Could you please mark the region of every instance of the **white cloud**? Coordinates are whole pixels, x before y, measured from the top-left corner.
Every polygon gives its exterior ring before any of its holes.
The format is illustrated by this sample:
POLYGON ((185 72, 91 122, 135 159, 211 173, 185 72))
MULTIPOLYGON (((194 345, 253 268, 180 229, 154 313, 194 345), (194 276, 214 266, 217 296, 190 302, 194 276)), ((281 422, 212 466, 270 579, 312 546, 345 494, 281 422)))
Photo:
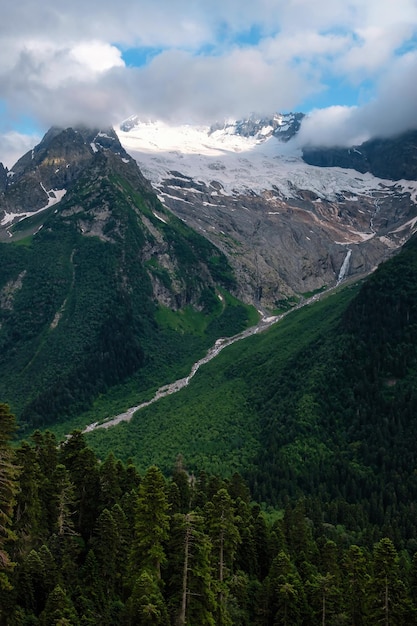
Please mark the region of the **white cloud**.
POLYGON ((345 74, 349 75, 356 81, 364 80, 365 78, 377 75, 382 71, 386 71, 386 65, 390 63, 395 56, 396 49, 413 34, 413 30, 411 26, 407 24, 394 24, 391 28, 387 29, 379 27, 358 28, 356 32, 357 38, 356 45, 352 46, 341 58, 338 68, 345 74))
POLYGON ((3 164, 10 169, 23 154, 24 154, 40 141, 40 137, 36 135, 27 135, 13 131, 8 132, 0 135, 0 145, 2 146, 2 150, 7 157, 3 160, 3 164))
POLYGON ((278 109, 288 109, 294 107, 302 94, 315 90, 315 85, 310 83, 302 76, 284 63, 270 63, 258 49, 234 49, 228 54, 221 57, 196 57, 186 52, 174 51, 165 52, 154 59, 149 67, 134 71, 134 87, 137 105, 136 109, 139 114, 168 118, 213 121, 230 116, 241 116, 253 111, 260 113, 269 113, 278 109))
POLYGON ((373 136, 384 137, 396 135, 411 129, 417 129, 417 52, 411 52, 395 59, 384 78, 380 80, 378 92, 374 100, 360 107, 331 107, 311 112, 302 125, 298 139, 302 145, 341 146, 357 145, 373 136))
POLYGON ((338 145, 344 146, 353 145, 357 145, 369 139, 369 134, 366 129, 356 128, 355 119, 358 113, 357 107, 337 106, 333 106, 323 109, 313 110, 305 119, 302 124, 298 137, 299 143, 304 146, 309 145, 318 145, 322 147, 326 147, 338 145))
POLYGON ((70 54, 79 64, 88 68, 93 72, 104 72, 114 67, 124 67, 124 63, 121 57, 121 53, 119 49, 112 45, 98 41, 93 41, 89 42, 83 42, 75 46, 71 49, 70 54))
POLYGON ((391 129, 414 123, 415 94, 408 80, 414 80, 414 56, 399 56, 399 50, 416 47, 417 25, 417 0, 286 0, 259 0, 255 3, 248 0, 151 0, 87 0, 46 0, 36 4, 31 0, 5 3, 0 24, 0 99, 6 104, 0 131, 13 126, 7 119, 7 114, 31 116, 44 128, 52 124, 95 123, 113 123, 133 113, 179 120, 211 120, 257 112, 297 109, 307 98, 330 89, 335 82, 374 94, 374 102, 353 108, 333 108, 324 113, 313 111, 302 132, 308 137, 314 136, 314 127, 329 126, 326 135, 331 142, 340 133, 339 141, 387 130, 384 119, 389 106, 391 129), (152 60, 142 68, 125 67, 121 52, 131 46, 148 46, 156 48, 152 60), (257 34, 251 44, 250 31, 257 34), (374 83, 379 84, 376 92, 371 91, 374 83))

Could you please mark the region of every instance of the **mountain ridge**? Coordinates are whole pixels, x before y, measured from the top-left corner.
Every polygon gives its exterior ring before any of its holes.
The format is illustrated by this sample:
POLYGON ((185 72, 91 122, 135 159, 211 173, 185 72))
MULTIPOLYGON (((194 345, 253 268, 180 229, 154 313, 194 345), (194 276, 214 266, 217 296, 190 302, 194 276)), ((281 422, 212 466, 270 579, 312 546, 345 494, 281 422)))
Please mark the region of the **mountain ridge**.
MULTIPOLYGON (((417 181, 376 178, 373 174, 339 167, 320 167, 305 163, 301 151, 294 142, 303 114, 274 115, 264 119, 257 117, 210 127, 175 127, 153 122, 143 123, 133 116, 118 129, 50 129, 39 145, 19 159, 11 171, 0 171, 0 241, 14 241, 18 235, 12 225, 37 212, 41 213, 58 203, 89 162, 103 151, 116 155, 122 163, 138 162, 141 175, 140 185, 151 193, 153 189, 165 207, 211 242, 225 254, 238 279, 236 295, 245 302, 270 311, 277 309, 282 301, 337 284, 344 263, 344 276, 358 276, 368 273, 403 244, 416 228, 417 181)), ((356 149, 351 151, 355 158, 364 160, 356 149)), ((388 149, 385 141, 382 154, 388 149)), ((411 137, 409 147, 414 145, 411 137)))
POLYGON ((303 148, 303 158, 308 164, 324 167, 345 167, 352 168, 360 172, 369 172, 378 177, 396 180, 417 180, 417 158, 416 154, 417 132, 415 129, 391 138, 377 138, 366 141, 359 145, 343 148, 335 146, 334 148, 309 147, 303 148))

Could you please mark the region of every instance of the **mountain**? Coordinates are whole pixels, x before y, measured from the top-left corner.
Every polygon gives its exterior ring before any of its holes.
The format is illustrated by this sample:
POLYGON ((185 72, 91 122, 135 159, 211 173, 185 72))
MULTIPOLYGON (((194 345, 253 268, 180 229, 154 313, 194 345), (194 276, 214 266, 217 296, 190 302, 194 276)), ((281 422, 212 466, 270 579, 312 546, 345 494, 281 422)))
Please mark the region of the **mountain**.
POLYGON ((0 248, 0 394, 19 416, 21 426, 34 427, 64 420, 89 408, 96 399, 111 397, 124 408, 130 393, 135 398, 185 371, 219 337, 242 330, 257 314, 231 296, 237 282, 224 254, 163 207, 133 160, 122 148, 113 130, 55 129, 49 131, 39 146, 21 158, 7 175, 7 182, 1 198, 3 238, 0 248))
MULTIPOLYGON (((211 241, 226 254, 238 277, 239 298, 270 310, 282 306, 283 301, 333 286, 343 277, 358 277, 371 271, 405 242, 415 230, 417 175, 408 180, 397 180, 394 169, 383 169, 381 164, 390 160, 399 164, 404 162, 400 146, 392 159, 387 159, 389 149, 383 141, 373 143, 373 163, 380 162, 373 173, 364 166, 354 171, 353 156, 340 162, 326 161, 326 151, 317 165, 297 145, 297 133, 303 118, 302 114, 276 115, 264 119, 256 118, 207 126, 173 126, 158 122, 144 122, 133 116, 117 130, 120 141, 155 188, 162 203, 179 217, 211 241)), ((415 145, 415 137, 409 145, 415 145)))
POLYGON ((307 163, 323 167, 337 167, 352 168, 362 173, 369 172, 376 176, 397 181, 402 179, 414 181, 417 179, 417 158, 416 154, 417 138, 417 131, 410 131, 393 138, 374 139, 349 148, 328 148, 312 147, 303 149, 303 158, 307 163))
POLYGON ((0 394, 28 427, 65 420, 93 407, 101 416, 112 415, 149 398, 155 388, 188 374, 190 367, 218 337, 237 333, 257 319, 257 311, 274 312, 291 308, 313 292, 324 291, 348 278, 367 274, 401 247, 415 230, 416 181, 380 179, 371 174, 338 167, 317 167, 305 163, 295 141, 303 115, 274 115, 265 119, 255 118, 206 127, 184 126, 179 128, 131 118, 120 129, 52 128, 37 147, 22 157, 10 171, 0 170, 0 266, 0 394))

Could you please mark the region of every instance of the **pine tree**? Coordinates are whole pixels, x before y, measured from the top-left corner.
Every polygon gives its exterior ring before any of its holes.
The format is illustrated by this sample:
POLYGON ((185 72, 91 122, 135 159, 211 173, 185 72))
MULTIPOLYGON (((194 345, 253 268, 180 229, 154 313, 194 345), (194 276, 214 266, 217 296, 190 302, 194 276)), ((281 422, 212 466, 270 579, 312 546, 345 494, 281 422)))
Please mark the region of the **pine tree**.
POLYGON ((175 514, 171 522, 171 529, 169 547, 169 574, 167 591, 175 625, 182 626, 189 624, 198 624, 202 626, 214 626, 214 617, 216 605, 210 558, 212 545, 209 538, 204 531, 204 521, 201 515, 195 512, 191 512, 184 514, 175 514))
POLYGON ((62 537, 75 534, 73 517, 75 500, 74 491, 74 487, 70 480, 69 475, 64 465, 60 464, 56 466, 53 478, 55 486, 55 492, 54 496, 56 517, 55 518, 55 531, 58 536, 62 537))
POLYGON ((74 486, 70 480, 69 473, 63 464, 58 464, 55 469, 52 479, 54 486, 53 500, 54 524, 53 533, 50 538, 48 545, 55 560, 62 574, 62 578, 66 587, 70 588, 72 584, 75 584, 78 574, 78 569, 77 560, 82 547, 74 523, 74 518, 76 513, 75 508, 74 486))
POLYGON ((116 525, 117 531, 116 542, 117 542, 115 566, 116 570, 115 590, 118 595, 122 597, 126 584, 126 580, 128 573, 128 565, 130 546, 133 540, 133 533, 129 527, 129 523, 124 511, 119 504, 115 504, 110 511, 113 519, 116 525))
POLYGON ((344 558, 345 584, 345 592, 344 596, 345 602, 345 610, 351 621, 356 626, 361 626, 365 623, 366 613, 366 591, 370 577, 368 571, 368 560, 365 551, 356 545, 350 545, 344 558))
POLYGON ((110 452, 101 466, 99 471, 100 493, 100 501, 101 507, 110 509, 115 504, 119 502, 122 494, 120 483, 119 468, 113 452, 110 452))
POLYGON ((71 435, 61 449, 60 459, 69 472, 70 479, 74 487, 74 507, 77 514, 74 518, 75 529, 87 541, 91 536, 98 513, 100 500, 99 468, 97 458, 91 449, 87 447, 84 436, 80 431, 76 430, 71 435))
POLYGON ((24 607, 27 612, 38 616, 45 606, 46 600, 51 590, 46 589, 43 578, 43 570, 41 558, 35 550, 32 550, 20 565, 18 573, 17 586, 16 584, 19 603, 24 607))
POLYGON ((400 578, 398 554, 392 541, 388 538, 383 538, 375 545, 373 553, 373 573, 368 586, 370 605, 370 623, 381 623, 385 626, 400 626, 407 624, 406 617, 406 613, 409 607, 406 597, 406 593, 403 581, 400 578))
POLYGON ((309 586, 311 590, 312 602, 317 614, 320 615, 320 622, 322 626, 331 623, 331 618, 335 615, 334 602, 335 598, 338 594, 338 589, 336 585, 334 576, 328 572, 324 575, 319 572, 310 582, 309 586))
POLYGON ((43 513, 39 493, 39 489, 42 479, 41 470, 37 461, 37 456, 35 451, 29 444, 24 442, 16 452, 16 461, 19 467, 19 478, 20 490, 16 497, 16 503, 14 515, 14 528, 17 536, 17 540, 14 547, 15 554, 25 555, 38 546, 41 538, 47 536, 47 529, 43 523, 43 513))
POLYGON ((97 520, 93 538, 92 545, 99 567, 100 579, 107 602, 113 597, 115 581, 117 574, 117 555, 120 542, 118 528, 116 522, 108 509, 104 509, 97 520))
POLYGON ((18 491, 18 484, 17 479, 18 473, 14 461, 14 453, 10 443, 11 438, 15 428, 15 417, 10 413, 8 405, 0 404, 0 623, 7 618, 2 607, 6 606, 6 597, 11 589, 11 585, 8 576, 14 565, 10 558, 9 549, 12 541, 16 538, 12 528, 12 519, 13 507, 15 503, 15 498, 18 491))
POLYGON ((417 609, 417 552, 415 552, 413 556, 410 571, 409 581, 410 595, 415 608, 417 609))
POLYGON ((37 431, 31 436, 36 457, 37 464, 40 470, 40 477, 38 483, 38 494, 41 511, 41 517, 40 524, 43 539, 53 532, 55 521, 54 496, 55 485, 54 484, 54 474, 58 461, 58 445, 55 435, 49 431, 43 433, 37 431))
POLYGON ((259 505, 255 505, 252 509, 253 525, 253 535, 255 543, 256 552, 257 574, 260 581, 264 580, 269 570, 274 553, 272 552, 270 544, 270 534, 264 516, 261 512, 259 505))
POLYGON ((76 608, 83 619, 82 624, 92 624, 97 625, 105 624, 105 615, 103 609, 106 605, 106 598, 104 588, 101 577, 100 568, 98 561, 93 550, 89 549, 80 573, 79 585, 74 596, 77 602, 76 608))
POLYGON ((221 626, 226 626, 230 621, 227 610, 227 601, 228 589, 226 580, 228 575, 233 572, 233 562, 237 547, 241 540, 237 527, 234 509, 232 500, 229 494, 225 488, 221 488, 214 496, 211 502, 206 503, 205 511, 208 525, 208 530, 213 546, 212 554, 213 564, 217 572, 218 590, 218 608, 217 623, 221 626))
POLYGON ((268 575, 264 582, 263 603, 263 611, 267 618, 267 623, 286 626, 295 626, 304 622, 308 614, 306 598, 302 582, 295 565, 291 561, 289 556, 285 551, 280 551, 273 561, 268 575))
POLYGON ((190 510, 192 493, 191 491, 189 478, 184 468, 183 456, 180 453, 177 457, 175 467, 172 476, 172 481, 178 487, 179 499, 179 508, 178 512, 182 513, 186 513, 190 510))
POLYGON ((130 576, 132 581, 143 568, 155 573, 157 578, 161 579, 161 566, 166 560, 164 545, 169 533, 169 526, 168 503, 165 491, 165 481, 160 469, 153 465, 147 471, 140 485, 136 504, 135 525, 135 533, 130 561, 130 576))
POLYGON ((50 431, 41 432, 38 429, 31 437, 36 455, 37 461, 41 470, 42 474, 45 478, 50 478, 58 462, 58 447, 55 435, 50 431))
POLYGON ((79 620, 71 600, 68 596, 66 592, 61 586, 57 585, 49 595, 46 604, 44 611, 41 613, 39 621, 40 626, 78 626, 79 620))
POLYGON ((239 495, 235 501, 235 516, 236 524, 240 539, 236 552, 234 569, 243 571, 251 575, 256 575, 259 569, 257 549, 257 545, 255 537, 255 533, 254 522, 251 508, 247 499, 243 500, 239 495))
POLYGON ((145 570, 137 578, 134 585, 132 594, 127 603, 127 620, 129 626, 169 626, 169 618, 167 608, 163 597, 160 588, 159 580, 149 572, 145 570))

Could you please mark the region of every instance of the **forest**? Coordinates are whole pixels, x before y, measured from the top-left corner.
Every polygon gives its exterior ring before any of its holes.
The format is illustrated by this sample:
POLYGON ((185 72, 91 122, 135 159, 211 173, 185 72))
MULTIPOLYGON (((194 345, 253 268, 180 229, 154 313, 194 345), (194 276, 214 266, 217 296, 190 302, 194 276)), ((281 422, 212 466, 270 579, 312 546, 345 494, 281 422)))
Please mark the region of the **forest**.
MULTIPOLYGON (((372 626, 379 623, 396 626, 417 624, 417 555, 398 547, 395 536, 384 536, 381 528, 366 521, 366 512, 358 505, 349 530, 332 520, 332 511, 316 498, 289 499, 282 508, 264 510, 253 499, 246 484, 237 473, 227 479, 201 472, 197 475, 188 472, 180 456, 168 477, 153 465, 140 475, 132 462, 123 463, 112 454, 100 460, 88 446, 81 431, 75 431, 62 443, 49 431, 35 431, 27 441, 14 443, 15 420, 6 404, 0 406, 0 624, 10 626, 102 626, 119 625, 208 626, 345 625, 372 626)), ((349 515, 349 505, 339 499, 337 506, 349 515)))
POLYGON ((394 540, 397 548, 412 554, 417 550, 416 482, 417 448, 417 240, 413 237, 398 255, 382 265, 361 284, 352 285, 323 297, 313 305, 298 309, 267 331, 232 345, 201 369, 188 388, 139 412, 130 423, 111 430, 100 429, 88 435, 88 442, 102 459, 112 450, 125 462, 130 457, 142 472, 155 463, 168 476, 179 451, 183 456, 188 468, 197 474, 200 469, 225 477, 237 472, 246 480, 255 501, 283 509, 287 503, 305 497, 318 499, 328 522, 345 527, 348 532, 360 530, 370 544, 375 527, 394 540))

